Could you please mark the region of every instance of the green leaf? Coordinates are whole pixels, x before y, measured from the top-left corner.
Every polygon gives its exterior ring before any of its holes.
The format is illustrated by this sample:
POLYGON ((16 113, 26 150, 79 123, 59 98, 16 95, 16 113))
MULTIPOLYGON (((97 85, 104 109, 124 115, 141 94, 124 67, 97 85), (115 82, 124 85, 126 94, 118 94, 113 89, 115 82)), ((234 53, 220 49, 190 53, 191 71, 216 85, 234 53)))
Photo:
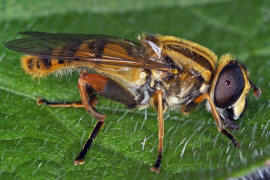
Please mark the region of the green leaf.
POLYGON ((121 178, 146 179, 150 178, 205 179, 226 179, 227 177, 243 175, 260 166, 270 155, 270 145, 269 141, 270 131, 269 89, 270 55, 270 1, 266 0, 257 1, 205 0, 180 1, 176 0, 168 2, 164 0, 137 0, 133 2, 124 0, 114 1, 109 0, 89 1, 85 0, 75 1, 50 0, 38 1, 3 0, 0 4, 0 98, 0 179, 84 179, 95 178, 112 179, 121 178), (86 164, 78 167, 73 166, 73 160, 86 140, 96 121, 86 113, 84 109, 60 108, 53 108, 36 105, 35 98, 45 98, 52 101, 73 101, 80 99, 77 87, 78 74, 58 78, 53 76, 42 79, 34 79, 24 73, 20 66, 19 59, 21 55, 5 48, 3 42, 22 36, 17 34, 21 31, 35 31, 98 34, 107 34, 135 40, 137 35, 143 32, 164 34, 177 36, 197 42, 211 49, 219 55, 230 52, 244 63, 250 72, 251 80, 262 88, 262 97, 256 100, 250 92, 248 106, 243 117, 238 122, 242 130, 233 133, 242 144, 240 148, 233 148, 227 138, 219 134, 211 114, 207 113, 203 105, 198 108, 188 116, 181 115, 180 112, 166 112, 165 117, 165 132, 163 160, 160 174, 155 174, 149 171, 150 165, 154 163, 157 153, 157 116, 153 110, 147 109, 147 119, 144 111, 132 110, 126 110, 122 105, 103 99, 99 102, 98 110, 107 115, 105 124, 86 157, 86 164))

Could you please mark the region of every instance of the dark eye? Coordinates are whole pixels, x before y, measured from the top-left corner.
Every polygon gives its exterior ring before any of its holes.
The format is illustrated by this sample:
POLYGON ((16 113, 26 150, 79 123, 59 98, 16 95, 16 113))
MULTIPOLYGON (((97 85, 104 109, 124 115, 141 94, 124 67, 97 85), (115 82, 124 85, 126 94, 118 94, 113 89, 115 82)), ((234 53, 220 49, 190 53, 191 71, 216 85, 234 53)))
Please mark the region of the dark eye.
POLYGON ((234 62, 231 62, 222 69, 219 75, 215 89, 214 94, 214 101, 217 107, 222 108, 227 107, 231 105, 235 102, 237 101, 243 91, 245 83, 244 76, 243 78, 243 73, 238 64, 234 62))

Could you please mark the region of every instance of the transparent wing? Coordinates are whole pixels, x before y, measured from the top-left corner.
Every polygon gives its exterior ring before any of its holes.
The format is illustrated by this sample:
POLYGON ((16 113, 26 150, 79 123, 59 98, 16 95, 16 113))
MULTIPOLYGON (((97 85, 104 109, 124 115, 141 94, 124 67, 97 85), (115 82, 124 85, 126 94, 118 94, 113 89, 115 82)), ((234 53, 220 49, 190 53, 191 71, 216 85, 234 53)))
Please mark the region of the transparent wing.
POLYGON ((95 35, 73 34, 65 34, 59 33, 55 34, 51 33, 35 32, 22 32, 21 34, 27 35, 28 37, 10 41, 5 44, 7 48, 19 52, 26 54, 37 56, 43 58, 56 58, 61 60, 78 61, 82 61, 92 63, 110 64, 112 65, 132 67, 151 69, 156 69, 164 71, 168 70, 169 65, 162 61, 158 59, 153 59, 145 57, 144 49, 138 44, 131 41, 115 37, 104 35, 95 35))

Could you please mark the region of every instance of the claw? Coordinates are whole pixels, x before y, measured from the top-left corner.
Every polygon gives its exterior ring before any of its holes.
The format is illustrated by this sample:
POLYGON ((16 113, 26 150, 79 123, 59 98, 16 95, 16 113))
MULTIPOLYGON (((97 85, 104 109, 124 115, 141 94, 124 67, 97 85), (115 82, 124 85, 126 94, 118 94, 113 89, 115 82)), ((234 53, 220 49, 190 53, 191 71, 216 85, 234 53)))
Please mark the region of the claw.
POLYGON ((37 105, 41 105, 47 102, 46 101, 45 99, 37 99, 36 103, 37 101, 37 105))
POLYGON ((230 129, 231 130, 239 130, 240 126, 239 128, 239 125, 238 125, 234 122, 231 120, 227 118, 225 118, 224 120, 223 118, 224 125, 225 127, 230 129))
POLYGON ((157 172, 155 173, 160 173, 160 169, 154 166, 150 168, 150 171, 157 172))
POLYGON ((81 165, 85 164, 85 161, 81 159, 77 159, 79 160, 75 160, 73 164, 75 165, 73 166, 81 165))

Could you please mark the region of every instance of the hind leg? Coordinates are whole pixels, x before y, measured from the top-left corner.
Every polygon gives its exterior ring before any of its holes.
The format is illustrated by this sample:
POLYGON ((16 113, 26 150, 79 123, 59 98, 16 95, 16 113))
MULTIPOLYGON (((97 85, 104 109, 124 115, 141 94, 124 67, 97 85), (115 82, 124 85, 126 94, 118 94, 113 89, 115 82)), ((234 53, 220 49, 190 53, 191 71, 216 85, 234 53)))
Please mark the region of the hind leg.
POLYGON ((51 102, 44 99, 37 99, 37 104, 39 105, 44 104, 51 107, 65 107, 84 108, 86 109, 88 113, 98 120, 94 128, 90 134, 88 139, 74 162, 75 166, 79 164, 84 164, 84 158, 86 154, 88 149, 91 147, 92 143, 99 131, 102 127, 104 123, 105 115, 103 115, 96 110, 95 107, 98 101, 96 96, 95 93, 98 93, 102 91, 102 86, 105 86, 107 78, 101 76, 97 76, 94 74, 90 74, 86 76, 87 75, 83 74, 79 77, 78 86, 80 94, 82 101, 76 102, 51 102))
POLYGON ((105 115, 98 112, 95 108, 97 103, 97 99, 96 94, 104 97, 124 104, 129 108, 133 108, 137 106, 137 103, 134 96, 124 87, 115 81, 101 75, 93 74, 81 73, 78 83, 78 86, 82 102, 69 102, 65 103, 57 102, 50 102, 44 99, 38 99, 37 104, 45 104, 51 107, 71 107, 80 108, 84 107, 88 113, 96 119, 98 120, 94 128, 91 132, 88 139, 82 148, 82 149, 74 162, 75 166, 79 164, 84 164, 84 158, 88 150, 91 146, 95 138, 102 127, 104 123, 105 119, 105 115))
POLYGON ((79 90, 83 105, 88 113, 92 116, 98 120, 94 128, 90 134, 88 139, 74 162, 75 166, 79 164, 84 164, 84 158, 88 150, 91 146, 95 138, 102 127, 105 121, 106 116, 98 112, 95 108, 96 97, 95 97, 94 93, 107 98, 120 102, 130 107, 134 107, 136 103, 135 99, 126 89, 116 82, 106 77, 99 75, 95 74, 91 74, 81 73, 78 83, 79 90))
POLYGON ((94 93, 94 91, 98 92, 98 91, 102 90, 102 88, 94 87, 92 86, 97 86, 102 87, 100 86, 105 86, 106 82, 101 80, 107 80, 103 78, 94 78, 95 80, 92 79, 91 75, 86 76, 85 74, 81 74, 80 78, 79 79, 78 86, 80 94, 82 100, 82 104, 88 113, 98 120, 94 128, 90 134, 88 139, 85 144, 84 144, 82 149, 74 162, 75 166, 79 164, 84 164, 84 158, 88 150, 91 146, 93 142, 93 141, 102 127, 104 123, 105 117, 106 116, 100 113, 95 109, 95 105, 94 101, 96 101, 96 97, 94 93), (91 78, 92 84, 87 81, 88 78, 91 78))

